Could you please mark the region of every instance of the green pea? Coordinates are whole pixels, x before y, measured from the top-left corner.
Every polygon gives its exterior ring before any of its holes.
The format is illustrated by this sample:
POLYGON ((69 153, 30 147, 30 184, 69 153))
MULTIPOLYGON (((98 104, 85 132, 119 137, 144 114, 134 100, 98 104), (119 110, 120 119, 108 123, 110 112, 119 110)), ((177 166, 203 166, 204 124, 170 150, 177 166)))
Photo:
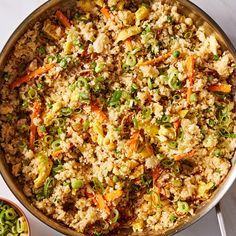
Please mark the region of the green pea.
POLYGON ((79 179, 75 179, 77 180, 72 180, 71 185, 72 189, 79 189, 83 187, 84 185, 83 181, 79 179))
POLYGON ((174 51, 173 53, 173 57, 176 58, 178 58, 180 55, 180 51, 174 51))
POLYGON ((113 183, 117 183, 119 180, 117 176, 115 174, 112 178, 113 183))

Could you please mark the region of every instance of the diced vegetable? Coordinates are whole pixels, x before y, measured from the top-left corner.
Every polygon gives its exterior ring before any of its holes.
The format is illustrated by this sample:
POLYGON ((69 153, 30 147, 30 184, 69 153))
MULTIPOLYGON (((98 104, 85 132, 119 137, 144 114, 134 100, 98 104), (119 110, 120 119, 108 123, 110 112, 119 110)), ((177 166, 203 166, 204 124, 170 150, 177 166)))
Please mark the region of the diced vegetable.
POLYGON ((31 116, 31 121, 30 132, 30 136, 29 145, 32 151, 33 149, 34 151, 34 143, 36 139, 37 130, 37 126, 34 123, 34 119, 38 117, 40 113, 41 109, 41 103, 39 101, 35 101, 34 104, 33 108, 33 112, 31 116))
POLYGON ((147 7, 143 5, 139 7, 139 8, 135 13, 135 17, 137 21, 139 21, 147 19, 150 13, 150 9, 147 7))
POLYGON ((179 161, 193 156, 195 152, 193 151, 189 151, 191 152, 181 154, 174 156, 174 160, 177 161, 179 161))
POLYGON ((208 87, 209 90, 215 92, 230 93, 231 91, 231 85, 227 84, 216 84, 218 85, 213 85, 208 87))
POLYGON ((205 183, 201 181, 199 184, 197 191, 199 197, 207 197, 209 191, 215 187, 215 184, 213 182, 205 183))
POLYGON ((101 7, 103 7, 105 3, 104 4, 104 0, 94 0, 95 4, 101 7))
POLYGON ((131 38, 127 38, 125 41, 125 43, 127 47, 129 50, 130 51, 132 51, 133 47, 132 43, 131 38))
POLYGON ((13 89, 20 86, 22 84, 27 82, 32 79, 34 79, 46 73, 54 67, 54 64, 47 64, 43 66, 32 72, 27 75, 24 76, 19 79, 14 81, 10 84, 10 88, 13 89))
POLYGON ((123 191, 121 190, 115 190, 111 192, 104 195, 104 198, 109 202, 111 202, 115 200, 123 195, 123 191))
POLYGON ((188 203, 187 202, 179 201, 177 203, 177 212, 181 214, 185 214, 189 212, 190 209, 188 203))
POLYGON ((112 106, 117 106, 119 103, 122 95, 122 91, 120 90, 115 90, 112 96, 109 101, 109 105, 112 106))
POLYGON ((59 10, 56 11, 56 16, 63 25, 64 27, 69 28, 71 25, 69 19, 59 10))
POLYGON ((145 61, 137 64, 137 66, 140 66, 138 67, 148 65, 153 65, 163 62, 171 56, 171 53, 166 53, 168 54, 161 55, 160 57, 152 59, 152 60, 145 61))
POLYGON ((35 188, 39 188, 43 186, 47 178, 50 174, 53 164, 52 160, 48 157, 45 151, 42 151, 36 155, 37 165, 37 169, 38 175, 37 177, 34 181, 34 186, 35 188))
POLYGON ((135 131, 137 132, 134 132, 129 141, 127 142, 128 152, 127 156, 129 157, 133 154, 132 153, 137 151, 138 147, 139 135, 140 135, 139 131, 135 131))
POLYGON ((195 58, 193 56, 189 56, 187 59, 186 66, 187 80, 188 78, 189 84, 187 90, 187 102, 190 103, 190 99, 192 94, 192 87, 194 83, 194 76, 195 70, 194 72, 195 62, 195 58))
POLYGON ((103 7, 101 10, 101 13, 108 19, 112 18, 111 17, 109 10, 107 7, 103 7))
POLYGON ((45 182, 44 184, 43 193, 45 198, 49 197, 53 190, 54 184, 54 178, 52 177, 48 177, 45 182))
POLYGON ((107 120, 107 116, 96 104, 92 103, 91 106, 92 113, 93 111, 98 117, 99 121, 103 123, 103 122, 107 120))
POLYGON ((84 185, 83 181, 79 179, 76 179, 72 181, 71 184, 72 189, 79 189, 83 187, 84 185))
POLYGON ((105 210, 107 214, 110 214, 110 210, 107 205, 103 197, 100 193, 96 193, 95 196, 95 200, 99 209, 105 210))
POLYGON ((173 55, 174 58, 178 58, 180 55, 180 51, 174 51, 172 55, 173 55))
POLYGON ((119 33, 117 37, 115 42, 117 43, 121 41, 123 41, 131 37, 132 36, 139 34, 142 31, 141 28, 140 28, 136 26, 131 26, 131 27, 124 29, 121 31, 119 33))
POLYGON ((103 194, 105 190, 104 189, 103 185, 100 180, 96 177, 93 177, 92 182, 93 180, 93 189, 97 192, 103 194))

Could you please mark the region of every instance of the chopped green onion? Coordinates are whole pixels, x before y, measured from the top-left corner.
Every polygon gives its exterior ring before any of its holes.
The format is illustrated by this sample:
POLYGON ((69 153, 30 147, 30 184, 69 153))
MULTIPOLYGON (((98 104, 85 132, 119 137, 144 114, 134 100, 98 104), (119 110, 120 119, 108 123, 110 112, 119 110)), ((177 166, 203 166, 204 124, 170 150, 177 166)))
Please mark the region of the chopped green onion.
POLYGON ((51 63, 56 59, 55 56, 49 56, 47 60, 49 64, 50 63, 51 63))
POLYGON ((219 157, 221 157, 223 154, 222 150, 218 149, 217 148, 214 152, 214 156, 219 157))
POLYGON ((116 5, 114 5, 110 7, 111 12, 112 11, 115 11, 116 9, 116 5))
POLYGON ((113 94, 109 101, 109 105, 112 106, 117 106, 119 104, 121 96, 122 96, 122 91, 120 90, 116 90, 113 94))
POLYGON ((69 107, 64 107, 66 108, 62 108, 60 112, 62 116, 69 116, 73 113, 73 109, 69 107))
POLYGON ((79 96, 80 101, 89 101, 90 99, 90 97, 88 93, 86 92, 81 92, 80 91, 79 96))
POLYGON ((50 135, 46 135, 44 138, 44 143, 47 144, 51 144, 53 141, 53 136, 50 135))
POLYGON ((87 80, 85 80, 87 79, 82 77, 78 79, 76 83, 78 87, 82 86, 80 87, 86 87, 84 88, 88 90, 89 89, 89 85, 87 80))
POLYGON ((52 192, 54 185, 54 178, 52 177, 48 177, 45 182, 44 184, 43 193, 45 198, 49 197, 52 192))
POLYGON ((68 63, 67 59, 65 58, 61 59, 61 60, 59 64, 61 68, 62 67, 64 69, 67 67, 68 63))
POLYGON ((171 122, 170 121, 170 116, 168 115, 163 115, 161 119, 157 120, 156 119, 157 124, 161 124, 159 125, 163 124, 171 122))
POLYGON ((196 103, 198 99, 197 100, 197 95, 198 94, 195 93, 191 94, 190 98, 190 102, 195 103, 196 103))
POLYGON ((55 152, 55 150, 59 150, 61 146, 61 140, 59 139, 55 141, 52 143, 52 148, 55 152))
POLYGON ((142 184, 148 188, 152 185, 153 180, 152 176, 146 175, 147 174, 141 176, 141 180, 142 184))
POLYGON ((176 101, 180 99, 180 95, 177 94, 173 96, 173 100, 176 101))
POLYGON ((131 67, 135 66, 137 62, 136 57, 136 56, 132 54, 128 54, 127 58, 126 59, 126 64, 125 62, 126 65, 131 67))
POLYGON ((168 81, 168 85, 169 85, 171 89, 176 90, 180 89, 182 86, 182 82, 176 77, 171 77, 168 81))
POLYGON ((113 209, 113 214, 115 215, 113 219, 111 221, 113 224, 117 222, 119 218, 119 211, 117 209, 113 209))
POLYGON ((95 191, 100 193, 103 194, 105 190, 104 189, 103 184, 99 181, 97 177, 93 177, 92 180, 93 184, 93 188, 95 191))
POLYGON ((129 71, 130 70, 130 66, 125 63, 122 65, 122 69, 125 71, 129 71))
POLYGON ((132 84, 131 87, 131 93, 135 93, 138 89, 138 86, 136 84, 132 84))
POLYGON ((78 46, 81 50, 82 48, 83 50, 84 46, 80 41, 79 39, 73 39, 72 43, 74 46, 78 46))
POLYGON ((27 228, 25 219, 22 215, 22 217, 18 218, 16 222, 16 229, 17 233, 22 233, 27 230, 25 229, 27 228))
POLYGON ((50 110, 53 106, 53 104, 47 104, 47 106, 50 110))
POLYGON ((208 80, 209 84, 210 83, 214 80, 214 77, 210 75, 207 80, 208 80))
POLYGON ((96 63, 96 65, 94 69, 95 73, 98 73, 102 71, 104 67, 104 63, 96 63))
POLYGON ((172 16, 167 16, 167 22, 171 24, 173 23, 173 19, 172 16))
POLYGON ((72 180, 71 185, 72 189, 79 189, 83 187, 84 185, 83 181, 79 179, 75 179, 77 180, 72 180))
POLYGON ((35 99, 37 96, 37 91, 35 89, 31 88, 28 90, 28 95, 30 99, 35 99))
POLYGON ((217 61, 219 60, 219 55, 217 54, 216 53, 213 57, 214 60, 217 61))
POLYGON ((177 149, 178 145, 176 141, 172 141, 168 143, 168 146, 172 149, 177 149))
POLYGON ((174 51, 172 55, 173 55, 174 58, 178 58, 180 55, 180 51, 174 51))
POLYGON ((145 107, 142 112, 142 117, 145 119, 150 119, 151 118, 152 110, 151 108, 147 107, 145 107))
POLYGON ((186 39, 188 39, 192 37, 192 32, 188 31, 189 32, 185 32, 184 37, 186 39))
POLYGON ((13 208, 10 208, 6 210, 5 213, 5 219, 8 220, 14 220, 17 216, 17 214, 13 208))
POLYGON ((210 119, 210 120, 207 121, 208 125, 212 128, 214 127, 216 123, 215 122, 215 121, 210 119))
POLYGON ((46 51, 45 47, 41 46, 42 47, 37 48, 38 54, 41 56, 45 55, 46 51))
POLYGON ((53 165, 52 172, 53 176, 54 176, 58 173, 63 170, 63 166, 61 161, 60 160, 56 160, 53 165))
POLYGON ((176 216, 172 214, 171 216, 170 214, 169 220, 171 223, 175 223, 177 219, 177 217, 176 216))
POLYGON ((134 116, 133 120, 134 128, 138 129, 136 128, 138 128, 138 122, 136 118, 134 116))
POLYGON ((5 81, 9 81, 10 77, 10 74, 8 72, 4 72, 3 74, 3 78, 5 81))
POLYGON ((182 213, 180 214, 185 214, 189 212, 190 209, 189 206, 187 202, 179 201, 177 203, 177 212, 182 213))
POLYGON ((165 168, 169 168, 173 166, 175 164, 174 160, 165 159, 161 161, 161 165, 165 168))
POLYGON ((151 77, 150 79, 149 77, 147 83, 148 83, 148 87, 151 91, 153 89, 153 85, 151 77))

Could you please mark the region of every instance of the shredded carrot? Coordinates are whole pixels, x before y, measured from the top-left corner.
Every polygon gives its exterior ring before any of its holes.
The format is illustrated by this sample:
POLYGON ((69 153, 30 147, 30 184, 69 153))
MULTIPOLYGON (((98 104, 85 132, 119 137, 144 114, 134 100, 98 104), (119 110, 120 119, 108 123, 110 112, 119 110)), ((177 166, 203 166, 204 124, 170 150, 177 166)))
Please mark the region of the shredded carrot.
POLYGON ((123 192, 122 190, 115 190, 111 192, 104 195, 104 198, 109 202, 111 202, 122 196, 123 192))
POLYGON ((101 13, 108 19, 112 18, 111 17, 109 10, 107 7, 103 7, 102 9, 101 7, 101 13))
POLYGON ((54 64, 47 64, 44 66, 40 67, 34 71, 30 73, 29 74, 24 76, 19 79, 14 81, 10 84, 10 88, 13 89, 20 86, 23 83, 28 82, 28 81, 37 77, 43 74, 48 72, 48 71, 54 67, 54 64))
POLYGON ((157 187, 156 184, 157 186, 157 181, 161 175, 163 171, 160 166, 161 165, 158 165, 153 172, 152 177, 153 175, 153 186, 156 187, 157 187))
POLYGON ((57 157, 65 152, 64 151, 63 149, 60 149, 56 151, 52 154, 53 157, 57 157))
POLYGON ((137 64, 137 66, 153 65, 156 64, 160 63, 164 61, 172 55, 172 53, 168 52, 170 53, 167 53, 151 60, 145 61, 137 64))
POLYGON ((133 152, 137 151, 138 147, 139 131, 136 131, 131 137, 129 141, 127 142, 128 150, 128 154, 127 154, 129 158, 131 156, 133 152))
POLYGON ((218 85, 213 85, 207 88, 211 91, 216 92, 230 93, 231 91, 231 85, 227 84, 216 84, 218 85))
POLYGON ((189 151, 191 152, 181 154, 174 156, 174 160, 176 161, 179 161, 189 157, 192 157, 194 155, 194 151, 189 151))
POLYGON ((190 103, 190 98, 192 94, 192 87, 194 83, 194 76, 195 70, 194 72, 195 62, 195 58, 193 56, 189 56, 187 59, 186 67, 186 71, 189 83, 189 85, 187 91, 187 102, 190 103))
POLYGON ((30 138, 29 145, 32 151, 33 149, 34 151, 34 145, 36 138, 37 131, 37 127, 34 123, 33 120, 39 116, 41 109, 41 103, 39 101, 35 101, 33 107, 33 112, 31 116, 31 120, 30 133, 30 138))
POLYGON ((94 112, 98 117, 101 123, 107 120, 107 116, 104 112, 104 111, 101 110, 96 104, 92 103, 91 104, 91 108, 92 112, 94 112))
POLYGON ((69 19, 59 10, 56 11, 56 16, 61 23, 62 23, 64 27, 69 28, 71 25, 69 19))
POLYGON ((173 125, 176 131, 178 131, 179 128, 181 124, 180 120, 179 119, 177 120, 173 123, 173 125))
POLYGON ((150 156, 153 155, 153 149, 151 145, 150 144, 146 144, 145 146, 147 154, 150 156))
POLYGON ((95 201, 99 209, 104 209, 108 215, 109 213, 110 215, 110 210, 107 205, 103 197, 100 193, 96 193, 95 196, 95 201))
MULTIPOLYGON (((53 153, 52 154, 53 157, 57 157, 66 152, 62 149, 58 149, 60 150, 57 150, 53 153)), ((68 150, 70 149, 75 145, 71 144, 70 143, 69 149, 66 151, 70 151, 68 150)))
POLYGON ((129 50, 130 51, 132 51, 133 47, 132 43, 131 38, 127 38, 125 41, 125 43, 127 47, 129 50))

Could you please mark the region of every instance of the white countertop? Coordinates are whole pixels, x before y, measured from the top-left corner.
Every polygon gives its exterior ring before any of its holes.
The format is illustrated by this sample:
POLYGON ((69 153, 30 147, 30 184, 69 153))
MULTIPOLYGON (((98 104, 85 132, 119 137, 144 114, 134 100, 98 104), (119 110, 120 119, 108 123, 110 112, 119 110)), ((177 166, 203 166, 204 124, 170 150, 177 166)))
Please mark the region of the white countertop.
MULTIPOLYGON (((0 51, 9 37, 14 30, 22 21, 29 14, 37 7, 47 1, 43 0, 0 0, 0 51)), ((236 47, 236 0, 191 0, 197 5, 207 12, 224 30, 236 47)), ((199 221, 187 229, 176 235, 177 236, 200 236, 198 235, 207 236, 220 236, 219 226, 218 226, 215 209, 214 209, 199 221)), ((8 188, 0 175, 0 195, 13 201, 19 204, 27 215, 29 219, 32 233, 32 236, 39 236, 43 235, 48 236, 61 236, 63 235, 50 228, 38 220, 21 205, 8 188)), ((236 236, 236 226, 235 222, 236 212, 236 183, 231 188, 222 201, 223 213, 228 236, 236 236)))

